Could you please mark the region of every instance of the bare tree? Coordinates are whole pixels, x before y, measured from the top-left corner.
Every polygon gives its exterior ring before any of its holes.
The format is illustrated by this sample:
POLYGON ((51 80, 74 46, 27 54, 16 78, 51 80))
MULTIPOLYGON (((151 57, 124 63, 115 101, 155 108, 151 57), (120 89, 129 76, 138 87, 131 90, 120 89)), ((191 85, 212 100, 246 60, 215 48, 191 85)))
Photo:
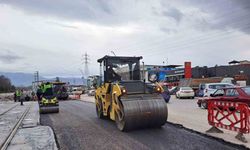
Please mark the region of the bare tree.
POLYGON ((10 79, 9 79, 6 77, 2 75, 0 77, 0 92, 11 92, 15 90, 15 88, 11 83, 10 79))

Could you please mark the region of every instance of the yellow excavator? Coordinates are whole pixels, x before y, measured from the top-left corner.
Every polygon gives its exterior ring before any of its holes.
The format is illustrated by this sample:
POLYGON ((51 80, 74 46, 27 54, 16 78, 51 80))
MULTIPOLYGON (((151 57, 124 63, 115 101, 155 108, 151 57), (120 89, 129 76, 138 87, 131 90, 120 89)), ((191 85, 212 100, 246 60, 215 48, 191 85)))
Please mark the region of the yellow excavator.
POLYGON ((144 74, 144 70, 142 71, 141 70, 140 61, 143 57, 135 57, 113 56, 105 56, 102 58, 98 59, 98 63, 100 63, 100 72, 104 82, 97 86, 95 93, 96 114, 100 118, 108 118, 116 122, 117 128, 122 131, 127 131, 140 128, 155 127, 161 127, 166 123, 168 115, 168 111, 166 103, 160 94, 163 92, 163 88, 156 82, 152 76, 150 82, 145 82, 145 79, 141 79, 141 71, 144 74))

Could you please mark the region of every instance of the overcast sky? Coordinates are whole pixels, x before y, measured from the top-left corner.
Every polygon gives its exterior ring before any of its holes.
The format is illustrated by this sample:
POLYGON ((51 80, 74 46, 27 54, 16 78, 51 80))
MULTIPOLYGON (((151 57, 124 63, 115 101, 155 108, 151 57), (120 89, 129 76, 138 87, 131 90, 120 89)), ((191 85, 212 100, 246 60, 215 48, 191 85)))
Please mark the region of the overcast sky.
POLYGON ((95 60, 105 55, 112 55, 111 51, 115 51, 116 55, 143 56, 145 64, 163 64, 163 61, 169 64, 182 64, 186 61, 191 61, 193 66, 210 66, 227 64, 227 62, 234 59, 239 60, 250 59, 250 0, 130 0, 0 0, 0 71, 7 72, 25 72, 32 73, 38 69, 42 75, 49 76, 81 76, 80 69, 84 70, 84 66, 82 63, 82 56, 86 51, 90 57, 89 69, 91 74, 95 74, 99 73, 99 66, 95 60))

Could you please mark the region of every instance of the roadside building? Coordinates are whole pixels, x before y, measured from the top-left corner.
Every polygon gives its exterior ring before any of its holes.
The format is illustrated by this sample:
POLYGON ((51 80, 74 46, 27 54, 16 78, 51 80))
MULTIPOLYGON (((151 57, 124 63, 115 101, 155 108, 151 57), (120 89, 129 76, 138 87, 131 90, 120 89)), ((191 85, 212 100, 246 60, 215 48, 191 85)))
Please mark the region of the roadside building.
POLYGON ((213 67, 205 67, 207 66, 201 67, 196 67, 192 68, 192 78, 200 78, 217 77, 230 77, 238 79, 241 78, 245 80, 247 85, 250 85, 250 61, 245 61, 247 60, 241 61, 234 61, 236 60, 229 62, 229 65, 217 66, 217 65, 213 67))
MULTIPOLYGON (((169 86, 178 86, 180 82, 180 81, 184 81, 188 82, 192 79, 199 79, 210 78, 215 79, 220 78, 221 80, 224 78, 233 78, 238 81, 242 81, 246 82, 246 85, 250 85, 250 61, 245 60, 243 61, 234 61, 236 60, 229 62, 229 65, 228 65, 209 67, 206 66, 202 67, 197 66, 192 68, 191 63, 192 62, 186 62, 184 63, 184 67, 181 65, 142 65, 140 66, 141 70, 141 79, 145 79, 147 83, 151 74, 156 74, 158 79, 157 78, 158 82, 162 82, 169 86)), ((119 74, 122 74, 124 80, 125 79, 126 81, 126 76, 129 76, 128 67, 123 67, 119 69, 119 74)), ((189 84, 185 84, 183 85, 187 85, 189 84)))

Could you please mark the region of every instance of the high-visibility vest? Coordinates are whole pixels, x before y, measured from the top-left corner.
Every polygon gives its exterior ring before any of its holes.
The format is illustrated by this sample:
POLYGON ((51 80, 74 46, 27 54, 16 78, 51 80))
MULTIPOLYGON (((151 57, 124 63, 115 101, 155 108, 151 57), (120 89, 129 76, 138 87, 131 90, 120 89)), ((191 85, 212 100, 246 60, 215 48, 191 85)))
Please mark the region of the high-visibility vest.
POLYGON ((46 85, 42 84, 41 87, 42 92, 44 92, 44 86, 46 85))
POLYGON ((52 84, 44 84, 42 88, 43 92, 44 93, 47 89, 52 88, 52 84))
POLYGON ((20 90, 16 90, 16 96, 21 96, 21 91, 20 90))

